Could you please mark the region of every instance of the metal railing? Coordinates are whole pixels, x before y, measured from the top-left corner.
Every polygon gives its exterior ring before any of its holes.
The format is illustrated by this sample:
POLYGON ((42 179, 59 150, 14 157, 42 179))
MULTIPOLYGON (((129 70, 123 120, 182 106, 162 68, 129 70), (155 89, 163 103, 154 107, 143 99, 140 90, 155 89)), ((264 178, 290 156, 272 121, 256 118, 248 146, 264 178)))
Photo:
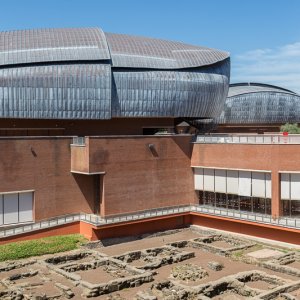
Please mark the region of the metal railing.
POLYGON ((88 214, 82 213, 80 215, 80 221, 83 221, 91 224, 97 226, 105 224, 105 219, 100 216, 92 214, 88 214))
POLYGON ((85 137, 73 137, 72 145, 81 146, 85 146, 85 137))
POLYGON ((274 135, 260 134, 262 135, 256 134, 258 135, 198 135, 193 143, 213 143, 211 144, 217 143, 250 144, 300 144, 300 135, 290 135, 286 136, 282 135, 274 135))
POLYGON ((0 229, 0 239, 9 236, 21 234, 38 230, 45 229, 62 225, 75 222, 80 221, 80 214, 68 214, 70 215, 61 216, 29 224, 19 225, 15 225, 17 226, 12 228, 6 229, 7 228, 0 229))
POLYGON ((176 214, 181 213, 190 212, 190 205, 178 205, 180 206, 165 207, 147 210, 132 212, 134 213, 121 214, 109 216, 104 217, 104 221, 106 224, 123 222, 154 217, 176 214))
POLYGON ((281 217, 275 220, 270 215, 266 215, 253 213, 220 208, 198 205, 182 205, 180 206, 164 207, 160 208, 134 212, 134 213, 121 214, 109 216, 103 218, 97 215, 81 213, 77 214, 72 214, 44 220, 31 224, 27 224, 13 228, 5 229, 6 228, 0 229, 0 239, 11 236, 49 228, 70 223, 81 221, 89 223, 95 226, 100 227, 105 225, 150 218, 155 217, 164 216, 182 213, 188 213, 192 212, 223 217, 233 219, 278 226, 281 227, 291 228, 300 230, 300 218, 295 218, 281 217))
POLYGON ((300 218, 295 218, 281 217, 277 219, 273 219, 271 215, 261 214, 248 212, 244 211, 240 211, 228 209, 218 208, 206 206, 195 205, 191 205, 191 212, 197 212, 210 215, 214 215, 233 219, 249 221, 252 222, 278 226, 283 227, 291 228, 300 229, 300 218))
POLYGON ((15 227, 7 229, 5 227, 1 229, 0 226, 0 239, 6 237, 26 233, 38 230, 45 229, 62 225, 75 222, 82 221, 89 223, 95 226, 98 226, 123 222, 148 218, 185 212, 190 212, 190 208, 189 204, 184 206, 177 206, 154 209, 134 212, 135 213, 121 214, 110 216, 103 218, 99 216, 93 214, 89 214, 83 213, 66 215, 40 221, 33 223, 21 225, 16 224, 15 227))

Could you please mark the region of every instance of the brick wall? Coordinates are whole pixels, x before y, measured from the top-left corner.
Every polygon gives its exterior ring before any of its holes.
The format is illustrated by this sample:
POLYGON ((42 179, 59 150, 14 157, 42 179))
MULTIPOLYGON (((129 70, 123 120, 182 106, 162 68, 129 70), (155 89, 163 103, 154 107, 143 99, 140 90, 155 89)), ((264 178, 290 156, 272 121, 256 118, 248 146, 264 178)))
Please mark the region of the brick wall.
MULTIPOLYGON (((190 136, 179 136, 159 137, 141 136, 143 137, 95 138, 89 138, 89 166, 90 172, 99 171, 105 172, 100 181, 102 199, 101 210, 102 214, 114 214, 168 206, 192 203, 196 200, 193 184, 193 174, 190 165, 192 146, 190 142, 190 136), (149 149, 148 144, 153 144, 156 152, 154 156, 149 149)), ((93 213, 95 188, 93 175, 71 174, 71 138, 29 138, 17 138, 0 138, 0 192, 35 190, 35 221, 60 215, 80 212, 93 213)))
POLYGON ((201 166, 219 168, 225 168, 259 170, 267 170, 272 172, 272 214, 275 218, 281 214, 280 195, 280 188, 279 171, 300 171, 300 145, 284 144, 250 144, 219 144, 195 144, 193 148, 191 163, 192 166, 201 166))
POLYGON ((93 211, 94 195, 93 182, 92 178, 82 175, 72 175, 70 172, 70 138, 16 138, 14 139, 0 139, 0 192, 4 192, 28 190, 35 190, 35 219, 38 220, 55 216, 83 211, 89 213, 93 211))
POLYGON ((105 214, 114 214, 160 207, 193 203, 197 200, 193 185, 193 174, 190 164, 192 145, 190 142, 191 136, 147 137, 109 138, 89 138, 90 155, 89 159, 90 165, 90 172, 102 171, 106 173, 103 178, 104 184, 104 196, 103 200, 105 208, 105 214), (154 154, 150 150, 148 144, 154 144, 154 154))

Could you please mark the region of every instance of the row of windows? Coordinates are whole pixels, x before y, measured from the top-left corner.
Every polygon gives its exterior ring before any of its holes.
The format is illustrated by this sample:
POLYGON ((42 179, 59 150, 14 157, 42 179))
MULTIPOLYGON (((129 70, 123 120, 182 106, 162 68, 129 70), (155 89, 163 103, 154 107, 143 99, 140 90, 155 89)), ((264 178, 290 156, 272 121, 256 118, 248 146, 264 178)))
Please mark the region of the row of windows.
MULTIPOLYGON (((208 206, 234 210, 241 211, 257 213, 262 214, 271 214, 271 199, 269 198, 248 197, 231 194, 219 193, 210 192, 204 191, 198 191, 199 200, 199 204, 208 206)), ((300 218, 300 201, 296 200, 282 200, 281 204, 282 206, 282 215, 287 217, 300 218)))
POLYGON ((268 172, 258 172, 239 170, 226 170, 222 169, 200 168, 194 168, 194 174, 195 190, 202 190, 211 192, 232 194, 251 197, 271 198, 271 174, 268 172))
MULTIPOLYGON (((269 172, 237 170, 231 170, 207 168, 196 167, 194 170, 194 182, 195 190, 218 193, 231 194, 248 197, 271 198, 271 185, 272 187, 271 178, 271 173, 269 172)), ((300 173, 280 173, 280 195, 282 200, 300 201, 300 173)))
POLYGON ((219 193, 199 191, 199 205, 207 205, 209 206, 235 210, 240 211, 250 212, 262 214, 266 214, 271 215, 271 199, 269 198, 248 197, 231 194, 219 193))

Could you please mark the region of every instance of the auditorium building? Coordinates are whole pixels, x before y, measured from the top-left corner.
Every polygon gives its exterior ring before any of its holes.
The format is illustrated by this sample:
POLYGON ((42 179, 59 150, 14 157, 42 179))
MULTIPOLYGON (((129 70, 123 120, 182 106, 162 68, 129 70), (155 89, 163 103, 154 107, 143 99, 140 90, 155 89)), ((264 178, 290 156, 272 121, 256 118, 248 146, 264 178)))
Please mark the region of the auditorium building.
POLYGON ((230 56, 227 52, 200 46, 194 46, 172 41, 103 32, 100 28, 79 28, 75 29, 41 29, 0 32, 0 243, 53 235, 79 232, 92 240, 108 237, 131 235, 192 225, 200 225, 299 244, 300 213, 300 138, 296 135, 281 135, 278 127, 287 122, 298 122, 300 109, 300 95, 279 87, 256 83, 243 83, 230 85, 230 56))

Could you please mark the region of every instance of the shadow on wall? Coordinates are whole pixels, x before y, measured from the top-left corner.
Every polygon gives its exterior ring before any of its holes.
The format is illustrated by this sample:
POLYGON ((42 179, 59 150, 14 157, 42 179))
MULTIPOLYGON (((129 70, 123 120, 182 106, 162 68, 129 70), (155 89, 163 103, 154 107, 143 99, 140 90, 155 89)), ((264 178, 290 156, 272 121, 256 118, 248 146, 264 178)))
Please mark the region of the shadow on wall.
POLYGON ((192 143, 191 144, 193 135, 189 135, 187 136, 176 136, 172 137, 172 139, 182 151, 185 155, 187 158, 191 159, 192 155, 193 144, 192 143))
POLYGON ((88 205, 89 209, 89 211, 84 211, 82 212, 89 213, 94 213, 95 207, 95 195, 94 180, 94 176, 89 175, 79 174, 74 173, 72 174, 80 190, 88 205))

